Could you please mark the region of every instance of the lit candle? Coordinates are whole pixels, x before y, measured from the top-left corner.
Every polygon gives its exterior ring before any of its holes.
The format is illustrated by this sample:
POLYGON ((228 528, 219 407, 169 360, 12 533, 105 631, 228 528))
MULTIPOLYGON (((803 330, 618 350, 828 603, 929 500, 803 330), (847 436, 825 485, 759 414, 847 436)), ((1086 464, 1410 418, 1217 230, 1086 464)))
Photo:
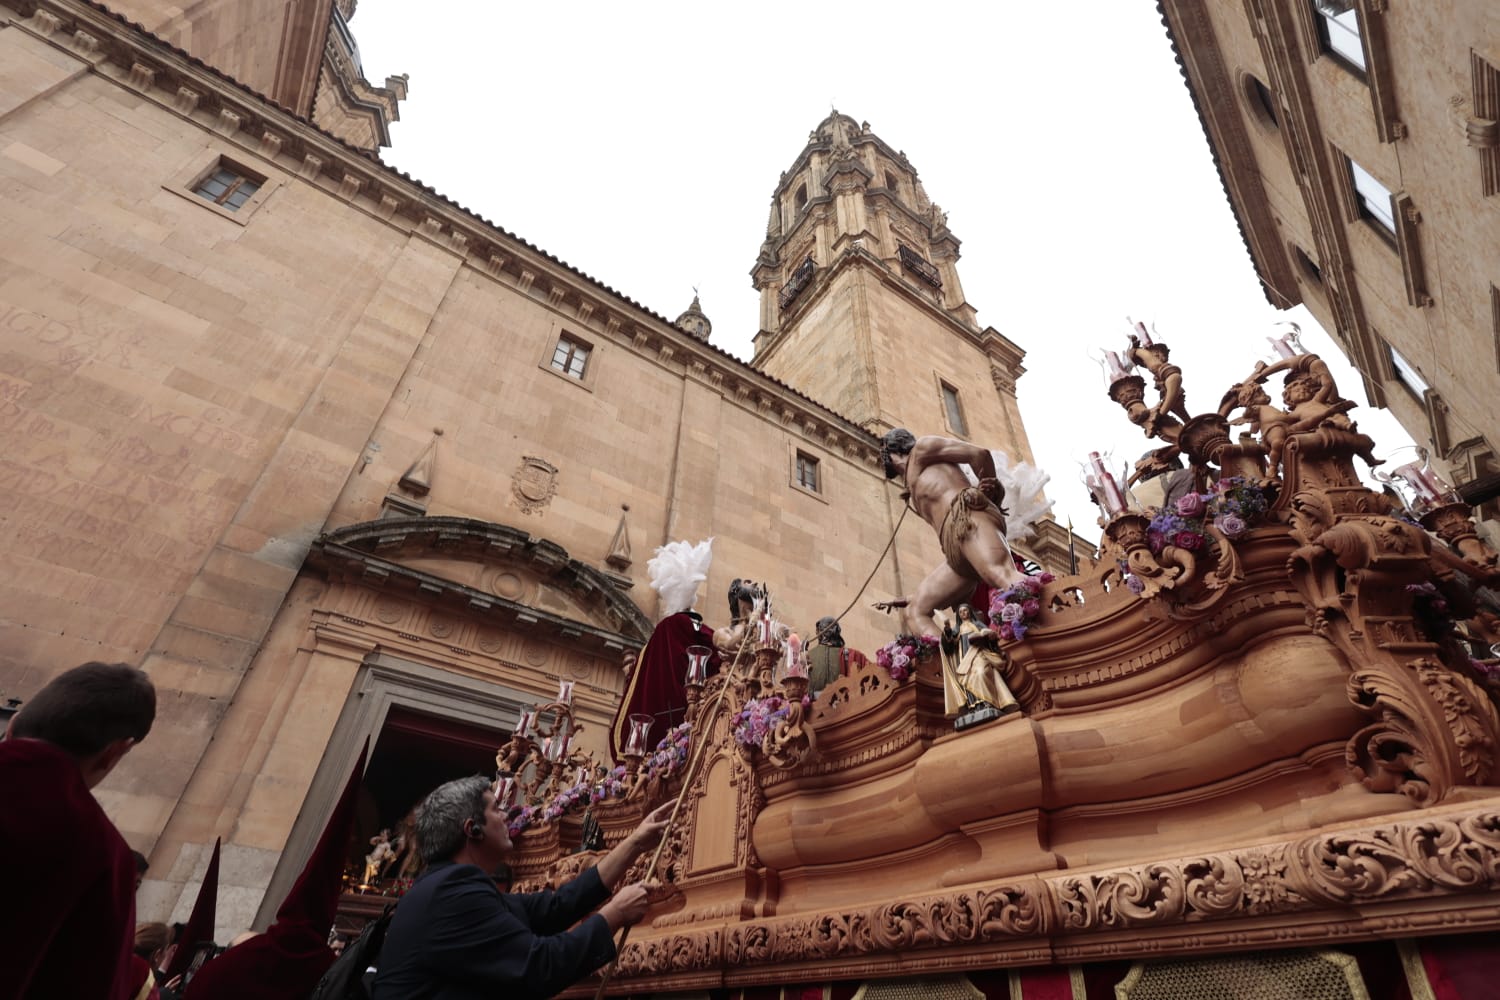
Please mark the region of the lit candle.
POLYGON ((1090 462, 1094 470, 1097 484, 1100 488, 1107 516, 1112 516, 1124 510, 1126 505, 1123 494, 1113 476, 1104 466, 1099 452, 1095 451, 1089 454, 1090 462))
POLYGON ((571 706, 575 681, 567 680, 560 680, 557 698, 558 703, 565 706, 571 706))
POLYGON ((1126 321, 1132 324, 1135 334, 1142 346, 1154 346, 1154 342, 1147 331, 1146 325, 1142 322, 1132 322, 1128 316, 1126 321))
POLYGON ((795 632, 787 638, 785 660, 785 674, 789 677, 807 677, 807 668, 802 653, 802 644, 800 638, 795 632))
POLYGON ((1285 336, 1277 338, 1268 337, 1267 338, 1276 354, 1282 359, 1289 359, 1296 356, 1296 353, 1288 342, 1288 338, 1285 336))
POLYGON ((1130 375, 1133 365, 1125 360, 1117 351, 1104 351, 1109 370, 1109 375, 1111 382, 1120 380, 1130 375))

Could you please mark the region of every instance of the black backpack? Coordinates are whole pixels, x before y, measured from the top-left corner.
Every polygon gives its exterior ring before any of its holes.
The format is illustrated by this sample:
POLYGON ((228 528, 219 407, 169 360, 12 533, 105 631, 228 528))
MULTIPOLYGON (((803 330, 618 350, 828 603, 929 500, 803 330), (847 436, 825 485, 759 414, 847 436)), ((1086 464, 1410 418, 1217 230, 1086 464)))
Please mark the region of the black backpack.
POLYGON ((309 995, 307 1000, 369 1000, 369 993, 365 980, 366 971, 378 964, 378 960, 388 928, 393 916, 395 904, 390 904, 381 916, 366 925, 358 938, 348 944, 309 995))

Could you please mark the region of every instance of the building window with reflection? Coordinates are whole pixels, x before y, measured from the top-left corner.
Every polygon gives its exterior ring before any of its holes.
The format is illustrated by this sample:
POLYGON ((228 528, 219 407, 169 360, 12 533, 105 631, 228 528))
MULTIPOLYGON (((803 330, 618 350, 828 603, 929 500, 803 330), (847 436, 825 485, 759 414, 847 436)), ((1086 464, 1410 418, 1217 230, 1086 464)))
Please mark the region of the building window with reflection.
POLYGON ((1396 379, 1419 399, 1425 399, 1426 395, 1430 390, 1430 386, 1422 376, 1415 366, 1393 347, 1388 345, 1388 349, 1391 365, 1396 379))
POLYGON ((591 346, 567 334, 563 334, 559 338, 554 351, 551 364, 554 369, 572 378, 582 380, 586 371, 591 351, 591 346))
POLYGON ((1354 0, 1310 0, 1317 17, 1317 22, 1323 51, 1330 54, 1352 71, 1362 76, 1366 70, 1366 65, 1361 28, 1354 0))
POLYGON ((797 485, 811 492, 821 492, 820 485, 820 471, 818 459, 798 450, 795 455, 794 476, 797 485))
POLYGON ((208 201, 231 211, 238 211, 260 188, 264 181, 223 160, 212 171, 201 179, 193 189, 194 193, 208 201))
POLYGON ((946 382, 940 381, 940 388, 945 415, 949 429, 960 436, 967 436, 968 432, 958 391, 946 382))
POLYGON ((1370 223, 1373 228, 1394 245, 1396 238, 1396 228, 1395 211, 1391 191, 1351 158, 1346 158, 1360 217, 1370 223))

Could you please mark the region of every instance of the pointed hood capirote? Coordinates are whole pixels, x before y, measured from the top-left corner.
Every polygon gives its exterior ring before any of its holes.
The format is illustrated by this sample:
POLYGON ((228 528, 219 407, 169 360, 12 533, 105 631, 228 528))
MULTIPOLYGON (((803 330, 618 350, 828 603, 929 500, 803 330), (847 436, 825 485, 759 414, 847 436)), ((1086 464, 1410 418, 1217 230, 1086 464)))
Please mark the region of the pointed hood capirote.
POLYGON ((164 972, 168 980, 185 972, 199 944, 212 942, 215 931, 221 845, 220 839, 216 838, 212 854, 190 916, 176 942, 164 972))
POLYGON ((356 804, 370 745, 367 739, 341 796, 298 879, 277 911, 276 919, 267 931, 233 948, 203 966, 184 994, 186 1000, 259 1000, 303 996, 312 990, 336 958, 326 942, 336 914, 346 856, 356 817, 356 804))

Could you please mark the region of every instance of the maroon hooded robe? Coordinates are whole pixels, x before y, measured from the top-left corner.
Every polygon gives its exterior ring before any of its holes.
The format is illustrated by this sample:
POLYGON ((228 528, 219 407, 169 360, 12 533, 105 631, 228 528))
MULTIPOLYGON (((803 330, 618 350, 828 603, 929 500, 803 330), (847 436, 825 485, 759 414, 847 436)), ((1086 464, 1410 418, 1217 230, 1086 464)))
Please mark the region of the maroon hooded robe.
POLYGON ((354 826, 356 801, 368 750, 367 743, 320 838, 302 872, 277 913, 276 920, 266 932, 232 948, 206 963, 188 984, 183 1000, 285 1000, 307 996, 336 958, 326 942, 336 914, 345 860, 354 826))
MULTIPOLYGON (((628 719, 633 714, 648 714, 655 719, 645 750, 650 753, 669 730, 685 720, 687 701, 684 681, 687 665, 687 647, 701 645, 713 650, 712 631, 695 612, 683 611, 665 617, 656 627, 638 659, 611 729, 611 747, 616 759, 620 759, 629 734, 628 719)), ((708 665, 708 675, 716 674, 720 664, 720 655, 714 650, 708 665)))

